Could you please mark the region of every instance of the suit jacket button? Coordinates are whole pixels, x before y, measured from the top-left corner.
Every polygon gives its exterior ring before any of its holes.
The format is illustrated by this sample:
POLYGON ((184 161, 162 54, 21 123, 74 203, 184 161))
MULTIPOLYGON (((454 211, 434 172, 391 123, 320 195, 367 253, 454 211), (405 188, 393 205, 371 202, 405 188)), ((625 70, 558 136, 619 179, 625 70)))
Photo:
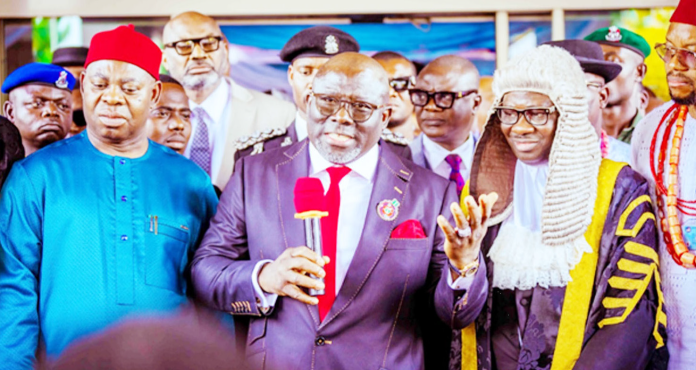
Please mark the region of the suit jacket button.
POLYGON ((324 337, 321 336, 316 338, 315 343, 316 346, 324 346, 326 343, 326 341, 324 337))

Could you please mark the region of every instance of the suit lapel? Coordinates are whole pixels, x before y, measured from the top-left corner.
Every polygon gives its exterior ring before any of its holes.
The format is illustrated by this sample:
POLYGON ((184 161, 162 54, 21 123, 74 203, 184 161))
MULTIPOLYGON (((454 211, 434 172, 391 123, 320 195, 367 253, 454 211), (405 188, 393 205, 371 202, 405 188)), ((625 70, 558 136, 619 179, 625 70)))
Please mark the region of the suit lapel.
POLYGON ((304 235, 304 226, 302 221, 294 218, 295 211, 294 202, 294 186, 295 182, 298 178, 308 176, 309 167, 308 150, 308 141, 303 141, 305 142, 292 145, 283 153, 284 155, 279 163, 275 165, 276 177, 276 186, 278 197, 278 210, 282 223, 282 231, 285 244, 284 249, 305 245, 304 235))
MULTIPOLYGON (((278 210, 281 221, 281 229, 285 245, 284 249, 301 246, 306 244, 303 220, 294 219, 295 210, 294 201, 294 187, 295 183, 298 178, 308 176, 309 168, 308 139, 287 148, 281 161, 275 166, 276 176, 276 185, 278 204, 278 210)), ((317 327, 319 324, 319 315, 318 306, 306 305, 310 315, 317 327)))
POLYGON ((395 199, 399 201, 401 210, 404 206, 404 201, 412 173, 390 149, 380 148, 380 158, 375 176, 374 183, 363 230, 359 243, 335 302, 321 325, 324 326, 330 322, 348 306, 363 286, 376 265, 384 250, 393 229, 401 219, 398 214, 394 221, 386 221, 380 218, 377 212, 377 204, 383 200, 390 200, 395 199))
POLYGON ((423 139, 423 134, 421 134, 417 137, 416 137, 410 146, 413 162, 426 169, 430 169, 424 154, 423 139))
POLYGON ((229 179, 233 171, 234 163, 234 154, 236 150, 236 141, 243 136, 251 135, 256 130, 255 119, 256 113, 252 95, 243 95, 240 97, 234 90, 240 87, 231 84, 231 101, 227 115, 227 127, 226 138, 224 146, 224 152, 217 177, 213 181, 215 185, 225 184, 229 179))
POLYGON ((295 121, 293 121, 290 125, 287 130, 287 136, 291 138, 292 142, 293 143, 299 142, 298 141, 297 133, 295 125, 296 125, 295 121))

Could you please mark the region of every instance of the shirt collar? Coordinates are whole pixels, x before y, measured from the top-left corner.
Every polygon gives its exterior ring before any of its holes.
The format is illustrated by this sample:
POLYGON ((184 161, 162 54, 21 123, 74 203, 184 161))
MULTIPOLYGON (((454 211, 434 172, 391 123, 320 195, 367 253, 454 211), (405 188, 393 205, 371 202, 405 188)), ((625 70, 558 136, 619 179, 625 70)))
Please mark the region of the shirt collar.
POLYGON ((513 191, 513 210, 512 219, 514 223, 533 232, 541 232, 541 227, 543 203, 545 196, 545 190, 548 177, 549 166, 548 161, 534 165, 526 164, 518 159, 516 163, 513 191))
POLYGON ((451 154, 458 154, 462 159, 462 166, 468 168, 473 158, 473 141, 471 133, 464 143, 452 151, 449 151, 440 145, 436 143, 423 134, 423 144, 425 151, 425 155, 428 162, 432 168, 435 168, 445 161, 446 157, 451 154))
POLYGON ((224 78, 219 85, 200 105, 190 100, 189 101, 191 110, 200 107, 205 110, 209 117, 215 122, 220 122, 225 109, 230 98, 230 87, 226 80, 224 78))
POLYGON ((297 140, 298 142, 303 140, 308 137, 308 134, 307 123, 305 119, 301 117, 299 110, 296 112, 295 123, 295 128, 297 136, 297 140))
MULTIPOLYGON (((372 183, 378 165, 380 153, 380 146, 376 144, 366 153, 359 158, 345 165, 347 167, 351 169, 351 171, 359 175, 372 183)), ((313 143, 310 142, 309 148, 310 164, 310 175, 315 175, 335 165, 324 158, 315 147, 313 143)))

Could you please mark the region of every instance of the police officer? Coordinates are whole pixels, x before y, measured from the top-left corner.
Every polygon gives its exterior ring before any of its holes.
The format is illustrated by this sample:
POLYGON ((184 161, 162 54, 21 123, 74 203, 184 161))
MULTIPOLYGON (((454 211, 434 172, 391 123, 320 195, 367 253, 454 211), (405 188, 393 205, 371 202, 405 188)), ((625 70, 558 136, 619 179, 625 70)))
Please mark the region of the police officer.
MULTIPOLYGON (((293 36, 285 45, 280 53, 281 60, 290 63, 288 70, 288 80, 293 92, 293 98, 297 108, 296 118, 288 128, 280 127, 255 133, 250 136, 240 138, 236 144, 235 162, 240 158, 260 153, 273 148, 287 146, 307 138, 306 117, 306 98, 311 90, 311 83, 318 70, 334 55, 346 52, 359 52, 359 44, 352 36, 336 28, 328 26, 315 26, 303 30, 293 36)), ((407 141, 401 136, 385 130, 381 139, 397 154, 410 159, 410 152, 407 141)))
POLYGON ((76 79, 65 69, 59 66, 42 63, 30 63, 17 69, 6 78, 2 86, 2 92, 9 95, 9 100, 3 105, 5 116, 17 127, 22 137, 22 142, 26 156, 50 144, 65 138, 69 131, 72 118, 72 97, 71 92, 75 84, 76 79))
POLYGON ((609 91, 608 102, 602 113, 603 119, 603 128, 608 135, 626 143, 630 143, 633 131, 638 122, 642 119, 643 115, 641 104, 642 82, 647 71, 647 67, 644 61, 650 55, 651 47, 643 37, 629 30, 614 26, 599 29, 587 36, 584 40, 598 42, 602 48, 605 60, 621 65, 622 71, 615 79, 605 85, 609 91))
POLYGON ((86 127, 86 121, 84 117, 82 102, 82 97, 79 78, 84 68, 88 51, 89 49, 85 47, 66 47, 57 49, 54 51, 51 64, 63 67, 75 77, 76 81, 75 85, 72 91, 73 104, 72 123, 68 137, 76 135, 83 131, 86 127))

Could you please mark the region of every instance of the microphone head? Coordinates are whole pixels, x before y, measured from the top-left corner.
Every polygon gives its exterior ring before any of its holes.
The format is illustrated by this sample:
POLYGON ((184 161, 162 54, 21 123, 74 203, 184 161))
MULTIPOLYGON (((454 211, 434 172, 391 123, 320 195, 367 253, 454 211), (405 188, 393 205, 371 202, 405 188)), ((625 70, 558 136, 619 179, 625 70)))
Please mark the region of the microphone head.
POLYGON ((307 177, 297 178, 294 190, 294 203, 297 214, 309 211, 318 211, 325 212, 326 210, 324 190, 322 183, 318 178, 307 177))

